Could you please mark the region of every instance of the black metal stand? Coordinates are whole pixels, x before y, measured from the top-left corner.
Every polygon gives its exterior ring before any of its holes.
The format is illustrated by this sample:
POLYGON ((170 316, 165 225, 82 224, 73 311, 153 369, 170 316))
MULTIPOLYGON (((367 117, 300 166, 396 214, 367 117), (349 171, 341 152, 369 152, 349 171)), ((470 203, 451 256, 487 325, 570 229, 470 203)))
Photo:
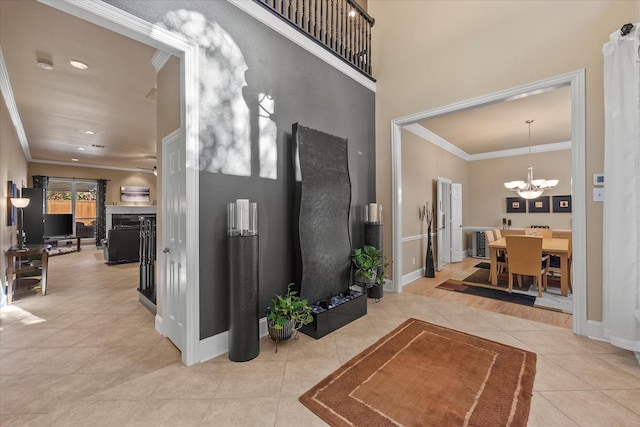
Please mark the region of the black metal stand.
POLYGON ((139 286, 138 291, 155 304, 156 302, 155 275, 156 243, 156 227, 155 216, 152 217, 140 216, 140 244, 139 249, 140 269, 139 286))
POLYGON ((237 362, 248 361, 258 356, 260 351, 259 340, 259 303, 258 299, 259 293, 258 280, 258 235, 251 236, 229 236, 229 262, 230 288, 229 321, 229 360, 237 362))
MULTIPOLYGON (((382 252, 383 232, 381 223, 364 222, 364 245, 372 246, 378 249, 382 252)), ((383 284, 379 284, 368 288, 367 293, 368 298, 374 298, 379 301, 383 296, 383 284)), ((378 268, 378 274, 383 274, 383 268, 378 268)))

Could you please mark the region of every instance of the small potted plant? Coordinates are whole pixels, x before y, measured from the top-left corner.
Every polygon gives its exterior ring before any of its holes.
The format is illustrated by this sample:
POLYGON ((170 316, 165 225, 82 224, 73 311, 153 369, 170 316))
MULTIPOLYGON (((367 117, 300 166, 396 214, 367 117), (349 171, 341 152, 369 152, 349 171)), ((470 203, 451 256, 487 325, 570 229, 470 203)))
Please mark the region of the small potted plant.
POLYGON ((313 322, 312 309, 307 300, 300 298, 297 291, 292 290, 293 283, 290 283, 287 288, 287 293, 284 295, 276 295, 269 303, 267 311, 267 323, 269 335, 272 339, 276 341, 276 353, 277 351, 277 342, 287 340, 295 333, 295 339, 298 339, 298 332, 301 327, 312 322, 313 322))
POLYGON ((383 264, 382 252, 374 246, 365 245, 363 248, 356 248, 352 255, 352 261, 355 267, 355 282, 365 287, 370 287, 381 284, 383 278, 381 274, 379 277, 379 271, 383 264))

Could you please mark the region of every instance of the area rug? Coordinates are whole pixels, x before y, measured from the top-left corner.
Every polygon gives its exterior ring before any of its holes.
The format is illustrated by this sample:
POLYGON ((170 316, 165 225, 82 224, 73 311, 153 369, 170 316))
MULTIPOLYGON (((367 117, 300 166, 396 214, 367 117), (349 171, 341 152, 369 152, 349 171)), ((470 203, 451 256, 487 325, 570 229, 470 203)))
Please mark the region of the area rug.
POLYGON ((479 268, 488 269, 490 269, 491 265, 489 262, 481 262, 477 264, 473 267, 479 268))
POLYGON ((470 285, 459 281, 449 280, 438 285, 436 289, 444 289, 482 297, 529 306, 534 306, 536 300, 536 296, 518 293, 510 293, 500 289, 494 289, 470 285))
MULTIPOLYGON (((563 312, 569 314, 573 314, 573 296, 570 292, 568 296, 560 295, 560 277, 547 277, 547 291, 543 292, 543 297, 539 297, 535 300, 534 307, 563 312)), ((508 287, 508 273, 500 273, 498 276, 498 285, 492 285, 489 279, 490 271, 484 268, 480 268, 470 275, 464 278, 462 282, 466 285, 483 289, 490 289, 505 293, 508 287)), ((533 297, 537 297, 537 290, 537 286, 533 286, 532 278, 525 277, 523 280, 523 286, 519 287, 514 277, 514 294, 528 295, 533 297)))
MULTIPOLYGON (((462 280, 468 282, 488 285, 496 288, 496 285, 491 285, 489 277, 490 277, 490 269, 481 268, 462 280)), ((508 273, 504 272, 498 274, 498 282, 497 287, 507 289, 508 287, 508 273)), ((560 277, 547 277, 547 287, 560 288, 560 277)), ((528 277, 523 277, 523 284, 522 289, 527 290, 533 283, 532 278, 528 277)), ((517 281, 514 279, 514 288, 518 287, 517 281)))
POLYGON ((526 426, 531 402, 536 366, 536 354, 520 349, 418 320, 409 319, 328 376, 299 398, 301 402, 326 422, 333 426, 526 426))

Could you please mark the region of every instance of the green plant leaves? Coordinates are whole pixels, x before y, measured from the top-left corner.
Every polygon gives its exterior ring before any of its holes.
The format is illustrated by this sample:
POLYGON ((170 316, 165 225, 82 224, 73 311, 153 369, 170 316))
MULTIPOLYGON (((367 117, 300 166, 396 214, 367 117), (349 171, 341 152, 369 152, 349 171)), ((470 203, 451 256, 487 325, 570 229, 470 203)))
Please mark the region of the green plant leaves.
POLYGON ((275 329, 282 329, 284 325, 288 324, 291 320, 294 323, 293 331, 299 329, 306 324, 313 322, 312 310, 307 300, 299 297, 296 291, 290 290, 294 283, 290 283, 287 288, 287 294, 283 295, 277 295, 269 303, 267 318, 268 324, 275 329))

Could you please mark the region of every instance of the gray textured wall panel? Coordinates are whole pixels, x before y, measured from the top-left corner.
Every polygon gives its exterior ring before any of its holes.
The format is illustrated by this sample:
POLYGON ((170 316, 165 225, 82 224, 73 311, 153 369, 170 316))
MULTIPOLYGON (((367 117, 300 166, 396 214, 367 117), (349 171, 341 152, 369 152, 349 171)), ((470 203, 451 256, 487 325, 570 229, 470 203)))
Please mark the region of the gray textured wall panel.
POLYGON ((302 278, 301 279, 301 296, 313 303, 336 295, 348 289, 350 280, 351 252, 349 217, 351 198, 351 187, 348 163, 348 140, 296 124, 293 128, 294 136, 298 148, 302 183, 301 188, 299 216, 299 236, 302 278))

